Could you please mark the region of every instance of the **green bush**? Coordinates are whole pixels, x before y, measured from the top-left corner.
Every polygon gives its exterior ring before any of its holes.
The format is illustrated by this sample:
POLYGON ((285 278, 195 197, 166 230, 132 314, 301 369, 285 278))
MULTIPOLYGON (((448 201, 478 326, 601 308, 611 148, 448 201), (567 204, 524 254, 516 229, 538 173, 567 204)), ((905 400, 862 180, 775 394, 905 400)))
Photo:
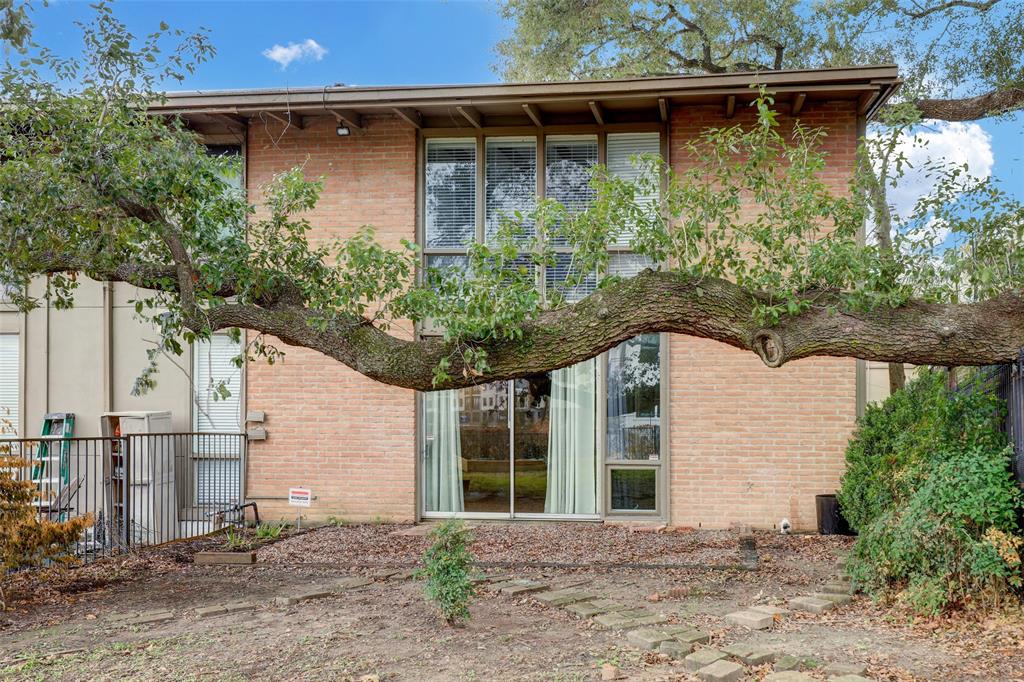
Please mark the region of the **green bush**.
POLYGON ((847 450, 847 467, 838 496, 843 512, 859 535, 847 566, 855 581, 877 597, 895 597, 919 612, 933 614, 955 605, 979 604, 993 605, 1022 584, 1020 551, 1023 542, 1016 517, 1023 498, 1010 473, 1011 450, 1006 435, 999 430, 1006 406, 991 392, 978 385, 959 391, 948 391, 944 372, 925 372, 879 406, 869 406, 847 450))
POLYGON ((430 533, 432 544, 424 554, 424 568, 419 571, 418 576, 426 579, 425 596, 438 607, 445 622, 451 625, 456 625, 470 618, 468 604, 475 595, 475 589, 470 577, 472 558, 467 546, 472 539, 461 521, 453 519, 445 522, 430 533))

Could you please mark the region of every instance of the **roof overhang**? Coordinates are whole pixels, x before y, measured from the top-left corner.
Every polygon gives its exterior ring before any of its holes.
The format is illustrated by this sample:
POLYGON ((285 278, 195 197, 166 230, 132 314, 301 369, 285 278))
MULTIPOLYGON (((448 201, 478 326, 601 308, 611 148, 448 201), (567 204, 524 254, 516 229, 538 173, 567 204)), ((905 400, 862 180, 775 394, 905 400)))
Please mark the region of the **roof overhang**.
POLYGON ((182 116, 196 130, 210 134, 240 129, 254 118, 302 128, 311 117, 330 117, 355 129, 362 127, 364 116, 383 113, 396 115, 416 128, 466 129, 494 127, 632 123, 666 121, 673 106, 720 104, 727 118, 755 98, 760 85, 775 97, 776 106, 796 115, 811 102, 845 100, 857 102, 858 114, 871 119, 900 83, 895 64, 843 68, 543 83, 375 87, 342 87, 173 92, 150 109, 154 114, 182 116))

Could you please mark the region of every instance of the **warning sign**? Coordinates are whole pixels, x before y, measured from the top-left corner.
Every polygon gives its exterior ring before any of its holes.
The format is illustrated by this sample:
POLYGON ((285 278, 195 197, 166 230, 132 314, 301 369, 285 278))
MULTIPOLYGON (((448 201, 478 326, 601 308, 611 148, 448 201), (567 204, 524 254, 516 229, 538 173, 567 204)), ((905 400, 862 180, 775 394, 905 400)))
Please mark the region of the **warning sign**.
POLYGON ((311 507, 312 494, 310 489, 306 488, 289 488, 288 493, 288 501, 289 505, 301 507, 311 507))

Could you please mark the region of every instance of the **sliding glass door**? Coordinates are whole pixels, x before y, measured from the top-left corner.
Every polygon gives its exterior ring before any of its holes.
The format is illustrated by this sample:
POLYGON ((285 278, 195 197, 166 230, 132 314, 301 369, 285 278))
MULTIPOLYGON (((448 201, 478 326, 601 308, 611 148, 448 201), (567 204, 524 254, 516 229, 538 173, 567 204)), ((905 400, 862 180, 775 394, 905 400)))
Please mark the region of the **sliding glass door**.
POLYGON ((428 393, 421 396, 423 446, 421 485, 424 514, 430 515, 468 514, 528 517, 597 515, 600 465, 597 444, 597 397, 596 362, 592 360, 569 368, 522 378, 511 382, 496 382, 466 389, 428 393))

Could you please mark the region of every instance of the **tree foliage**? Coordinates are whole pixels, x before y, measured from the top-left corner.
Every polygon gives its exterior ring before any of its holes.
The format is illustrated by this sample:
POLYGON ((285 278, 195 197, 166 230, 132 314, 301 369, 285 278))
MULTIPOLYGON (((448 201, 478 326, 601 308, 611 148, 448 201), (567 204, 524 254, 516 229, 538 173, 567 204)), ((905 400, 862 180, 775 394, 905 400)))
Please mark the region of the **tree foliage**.
POLYGON ((1020 551, 1024 543, 1016 518, 1023 498, 1008 469, 1012 449, 1000 426, 1006 407, 986 385, 967 383, 961 391, 947 390, 945 372, 924 372, 880 405, 869 406, 847 451, 847 468, 839 495, 844 515, 860 534, 847 565, 855 580, 879 597, 898 597, 920 612, 934 613, 954 605, 977 604, 992 605, 1024 584, 1020 551))
POLYGON ((832 67, 885 62, 899 62, 906 80, 902 97, 917 104, 925 117, 952 120, 972 120, 1024 107, 1024 4, 1013 0, 957 0, 922 3, 905 0, 819 0, 810 3, 791 0, 737 0, 725 3, 702 0, 655 0, 641 3, 628 0, 503 0, 502 15, 513 24, 513 35, 497 44, 498 72, 508 81, 553 80, 832 67))
POLYGON ((470 244, 467 269, 420 269, 417 245, 384 248, 368 226, 348 239, 312 242, 309 219, 323 185, 297 168, 282 173, 260 191, 264 204, 257 209, 226 179, 234 170, 229 159, 208 155, 197 136, 179 122, 150 116, 146 110, 164 83, 180 79, 213 53, 204 35, 180 35, 166 28, 136 39, 102 3, 84 30, 84 56, 68 60, 26 40, 0 72, 9 107, 0 124, 0 241, 4 248, 0 282, 16 286, 15 302, 26 310, 47 301, 61 308, 72 305, 79 274, 139 286, 136 313, 160 330, 160 342, 136 387, 143 391, 153 384, 158 353, 175 353, 218 330, 248 330, 246 353, 276 362, 282 355, 280 342, 314 349, 382 382, 427 391, 546 371, 585 360, 640 333, 666 331, 696 335, 752 350, 771 366, 814 355, 840 355, 931 364, 983 364, 1010 358, 1024 339, 1020 205, 987 183, 968 180, 957 167, 934 169, 948 190, 923 201, 903 232, 914 232, 913 245, 885 249, 859 238, 866 207, 863 184, 844 187, 825 182, 824 130, 780 123, 769 92, 759 94, 753 125, 708 129, 680 150, 693 162, 677 173, 655 159, 636 158, 641 178, 628 183, 596 167, 590 180, 596 200, 579 212, 545 199, 527 215, 511 213, 490 241, 470 244), (598 291, 575 303, 537 291, 536 268, 553 264, 555 241, 574 247, 568 285, 586 278, 597 279, 598 291), (655 266, 628 281, 607 274, 608 244, 626 239, 655 266), (446 330, 442 338, 408 339, 405 325, 430 319, 446 330), (539 236, 527 236, 526 224, 543 226, 539 236), (28 284, 45 274, 43 294, 28 284))
POLYGON ((16 473, 25 471, 25 460, 8 456, 0 447, 0 569, 5 574, 0 577, 0 610, 7 608, 2 585, 9 573, 19 569, 41 566, 49 562, 65 562, 73 558, 68 553, 69 547, 80 538, 82 531, 93 523, 90 515, 63 521, 53 521, 39 518, 33 502, 39 497, 36 485, 30 481, 16 478, 16 473))

